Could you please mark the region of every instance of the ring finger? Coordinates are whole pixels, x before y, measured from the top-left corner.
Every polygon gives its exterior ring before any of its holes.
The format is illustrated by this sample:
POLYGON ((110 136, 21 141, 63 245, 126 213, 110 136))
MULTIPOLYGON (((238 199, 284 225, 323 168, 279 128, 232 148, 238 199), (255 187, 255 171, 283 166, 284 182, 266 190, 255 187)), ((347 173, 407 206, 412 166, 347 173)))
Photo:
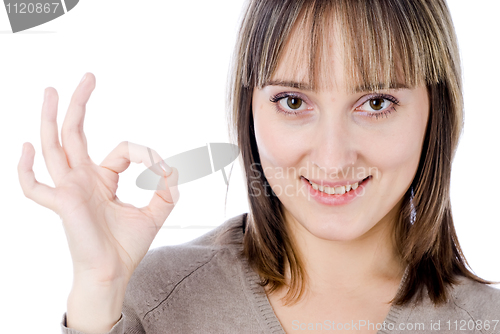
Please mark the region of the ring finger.
POLYGON ((45 88, 45 95, 44 102, 42 107, 41 126, 40 132, 41 136, 42 153, 49 173, 56 186, 57 186, 59 178, 66 174, 69 170, 69 168, 65 153, 60 144, 59 139, 57 121, 57 117, 58 95, 56 90, 51 87, 45 88))

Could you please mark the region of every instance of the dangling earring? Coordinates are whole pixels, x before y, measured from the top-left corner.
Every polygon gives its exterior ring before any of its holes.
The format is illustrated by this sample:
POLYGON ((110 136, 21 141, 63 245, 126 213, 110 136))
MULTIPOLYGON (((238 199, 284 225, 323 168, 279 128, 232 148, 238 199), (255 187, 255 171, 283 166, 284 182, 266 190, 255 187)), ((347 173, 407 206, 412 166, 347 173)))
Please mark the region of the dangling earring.
POLYGON ((411 193, 410 201, 411 205, 411 210, 410 223, 413 225, 415 223, 416 217, 416 212, 414 204, 414 190, 412 185, 410 189, 411 193))

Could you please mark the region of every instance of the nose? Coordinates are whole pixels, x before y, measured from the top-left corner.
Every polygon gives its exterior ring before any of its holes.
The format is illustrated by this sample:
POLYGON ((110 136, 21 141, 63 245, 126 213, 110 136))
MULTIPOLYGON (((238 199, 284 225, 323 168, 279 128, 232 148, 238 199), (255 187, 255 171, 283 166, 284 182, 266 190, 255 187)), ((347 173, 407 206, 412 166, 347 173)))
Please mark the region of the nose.
POLYGON ((338 113, 337 116, 332 117, 322 122, 319 122, 315 130, 316 133, 311 142, 310 161, 312 165, 311 170, 315 178, 324 179, 340 179, 345 178, 341 175, 350 175, 358 157, 358 153, 356 149, 355 140, 347 118, 338 113))

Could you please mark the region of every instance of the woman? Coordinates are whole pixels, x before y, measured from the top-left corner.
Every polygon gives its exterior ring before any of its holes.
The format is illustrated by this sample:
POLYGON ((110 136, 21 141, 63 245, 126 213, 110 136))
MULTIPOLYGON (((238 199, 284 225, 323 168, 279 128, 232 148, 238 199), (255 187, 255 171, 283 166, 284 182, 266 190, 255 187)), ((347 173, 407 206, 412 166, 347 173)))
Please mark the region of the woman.
POLYGON ((178 198, 176 169, 154 170, 164 178, 148 207, 138 209, 115 198, 118 176, 131 162, 162 161, 158 154, 143 146, 123 142, 97 167, 87 154, 83 123, 86 104, 94 87, 96 79, 88 73, 75 92, 61 132, 62 148, 58 141, 56 118, 57 93, 48 87, 42 114, 42 145, 46 164, 57 188, 51 188, 36 182, 32 170, 34 149, 27 144, 19 165, 19 180, 26 196, 58 213, 63 220, 74 265, 74 282, 62 324, 63 333, 107 332, 112 333, 290 333, 296 330, 331 330, 364 333, 395 333, 410 329, 419 332, 474 332, 495 333, 499 331, 500 293, 469 270, 454 231, 449 194, 451 163, 463 125, 460 65, 454 30, 448 10, 443 0, 249 1, 238 38, 230 92, 230 131, 242 152, 251 213, 232 218, 211 232, 184 245, 147 250, 178 198))

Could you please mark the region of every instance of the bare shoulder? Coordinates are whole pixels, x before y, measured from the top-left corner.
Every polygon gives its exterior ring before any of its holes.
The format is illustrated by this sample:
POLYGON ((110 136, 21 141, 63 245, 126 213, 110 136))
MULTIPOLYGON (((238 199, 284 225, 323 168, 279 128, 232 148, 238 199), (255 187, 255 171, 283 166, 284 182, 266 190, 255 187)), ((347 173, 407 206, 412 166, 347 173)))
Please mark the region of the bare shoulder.
POLYGON ((462 309, 468 313, 474 318, 479 320, 483 319, 498 320, 500 317, 500 289, 494 287, 490 285, 481 283, 468 278, 462 277, 460 280, 459 284, 455 285, 453 290, 454 302, 457 307, 462 309))

